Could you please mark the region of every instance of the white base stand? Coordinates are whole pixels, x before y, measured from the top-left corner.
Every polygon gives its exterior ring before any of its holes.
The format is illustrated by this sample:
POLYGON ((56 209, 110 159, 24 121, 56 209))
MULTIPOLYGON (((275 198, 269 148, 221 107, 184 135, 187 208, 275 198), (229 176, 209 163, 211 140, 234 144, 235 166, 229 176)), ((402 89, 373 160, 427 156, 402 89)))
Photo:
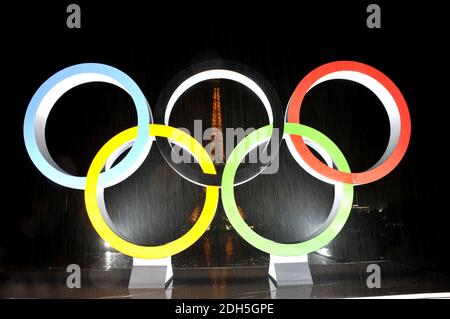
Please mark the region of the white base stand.
POLYGON ((312 297, 311 293, 314 285, 306 285, 298 286, 300 285, 294 286, 296 285, 278 287, 274 284, 272 279, 269 276, 268 280, 270 289, 271 299, 308 299, 312 297))
POLYGON ((278 286, 309 285, 312 285, 313 283, 308 263, 308 255, 289 257, 270 255, 270 258, 269 272, 268 273, 270 277, 274 282, 278 286))
POLYGON ((172 281, 164 288, 160 288, 144 289, 140 288, 134 289, 129 288, 128 290, 130 295, 129 294, 129 298, 134 299, 171 299, 172 295, 173 282, 172 281))
POLYGON ((161 288, 167 288, 173 277, 173 270, 171 261, 171 257, 160 259, 143 259, 133 258, 133 266, 131 275, 129 283, 129 289, 161 288))

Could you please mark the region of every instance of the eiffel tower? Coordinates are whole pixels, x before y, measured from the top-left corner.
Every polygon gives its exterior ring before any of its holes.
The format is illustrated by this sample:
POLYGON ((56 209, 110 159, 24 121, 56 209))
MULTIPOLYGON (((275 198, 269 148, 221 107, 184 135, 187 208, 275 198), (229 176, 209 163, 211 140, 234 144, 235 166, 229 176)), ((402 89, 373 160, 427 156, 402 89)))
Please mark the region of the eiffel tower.
POLYGON ((224 163, 225 157, 224 159, 223 143, 222 122, 221 99, 220 83, 219 79, 214 81, 213 94, 212 110, 211 121, 211 125, 212 129, 211 136, 211 156, 214 163, 219 164, 224 163))
MULTIPOLYGON (((206 261, 206 266, 211 266, 219 259, 221 255, 225 257, 223 263, 232 264, 234 259, 234 248, 235 236, 238 236, 233 229, 229 221, 219 199, 219 204, 217 209, 216 216, 204 236, 203 247, 203 251, 206 261), (211 252, 213 247, 217 245, 224 247, 215 247, 214 250, 219 250, 224 249, 225 253, 221 254, 214 259, 211 252)), ((223 166, 225 162, 225 154, 223 144, 222 115, 221 102, 221 87, 220 80, 212 80, 213 89, 212 87, 211 132, 211 143, 210 154, 212 159, 216 166, 223 166)), ((189 221, 192 225, 196 222, 201 212, 204 199, 205 188, 201 194, 199 194, 198 204, 190 214, 189 221)), ((238 205, 238 209, 244 220, 246 216, 242 208, 238 205)))

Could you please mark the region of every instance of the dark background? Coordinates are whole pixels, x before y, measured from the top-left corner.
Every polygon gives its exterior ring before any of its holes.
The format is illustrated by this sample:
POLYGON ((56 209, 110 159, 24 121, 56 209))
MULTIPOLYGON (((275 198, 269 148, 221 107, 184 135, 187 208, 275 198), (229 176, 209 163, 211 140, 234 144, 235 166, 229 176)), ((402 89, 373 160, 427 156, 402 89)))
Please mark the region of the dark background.
MULTIPOLYGON (((94 62, 110 64, 130 75, 141 88, 153 109, 160 93, 173 76, 191 64, 218 58, 240 62, 264 76, 274 87, 284 106, 300 80, 315 67, 336 60, 354 60, 369 64, 389 76, 403 93, 411 112, 412 134, 409 149, 399 166, 385 178, 371 184, 356 187, 354 203, 363 208, 354 209, 344 229, 328 247, 327 257, 338 262, 388 259, 414 267, 449 274, 448 240, 449 211, 447 201, 446 151, 448 94, 446 42, 449 38, 442 9, 437 4, 424 7, 407 2, 394 5, 378 1, 382 12, 382 29, 366 28, 366 1, 339 4, 317 1, 312 5, 290 2, 197 2, 193 4, 169 2, 164 5, 142 2, 79 2, 82 14, 82 29, 67 30, 65 9, 69 2, 7 5, 2 7, 3 147, 3 214, 0 220, 1 264, 13 267, 64 266, 71 263, 92 266, 92 257, 107 250, 90 224, 85 211, 82 191, 66 189, 48 180, 34 167, 25 150, 22 133, 23 118, 29 101, 41 83, 60 69, 77 63, 94 62)), ((203 190, 178 176, 164 161, 154 144, 145 164, 130 178, 104 192, 107 206, 114 222, 133 241, 146 244, 159 244, 178 238, 189 226, 189 215, 196 206, 203 203, 203 190)), ((283 143, 279 152, 280 170, 276 175, 264 175, 236 188, 236 196, 250 223, 260 233, 277 241, 296 242, 314 232, 325 220, 332 203, 333 188, 309 176, 295 162, 283 143)), ((135 124, 136 115, 130 98, 118 88, 105 84, 92 83, 80 86, 68 92, 57 102, 47 122, 47 144, 57 163, 74 174, 85 175, 92 158, 104 143, 117 133, 135 124)), ((320 84, 308 93, 302 108, 302 121, 326 134, 341 148, 354 172, 367 169, 382 155, 389 133, 387 117, 381 104, 372 93, 360 85, 345 80, 320 84)), ((224 127, 261 127, 267 120, 262 105, 242 86, 222 81, 222 100, 224 127)), ((210 237, 215 265, 250 265, 266 262, 265 255, 252 248, 231 231, 224 230, 223 212, 219 208, 210 237), (235 247, 233 259, 225 259, 224 248, 230 235, 235 247)), ((211 84, 204 83, 190 90, 176 105, 170 125, 190 127, 195 119, 210 120, 211 84)), ((203 238, 192 248, 176 256, 174 265, 182 267, 207 264, 203 256, 203 238)))

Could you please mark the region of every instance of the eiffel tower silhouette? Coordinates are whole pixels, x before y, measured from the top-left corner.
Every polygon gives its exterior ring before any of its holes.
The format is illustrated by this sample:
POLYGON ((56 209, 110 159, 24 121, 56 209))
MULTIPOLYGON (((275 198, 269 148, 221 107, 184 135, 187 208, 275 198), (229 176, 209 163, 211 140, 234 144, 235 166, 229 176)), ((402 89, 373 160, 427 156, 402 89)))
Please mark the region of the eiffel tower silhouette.
MULTIPOLYGON (((216 215, 208 230, 203 237, 203 250, 206 266, 217 266, 217 263, 222 264, 232 265, 235 257, 235 238, 237 235, 229 222, 219 199, 219 204, 217 210, 216 215), (221 253, 217 256, 213 256, 212 250, 221 250, 225 249, 225 260, 221 260, 221 253), (213 247, 217 245, 222 247, 213 247)), ((222 110, 221 101, 221 84, 219 79, 211 81, 213 86, 212 91, 211 126, 212 130, 211 135, 211 143, 210 154, 212 159, 215 164, 218 171, 222 171, 221 169, 226 161, 223 143, 222 110)), ((206 188, 203 192, 199 193, 198 200, 199 205, 194 208, 189 217, 190 224, 193 225, 197 220, 201 212, 206 188)), ((238 211, 245 220, 246 216, 242 208, 238 205, 238 211)))

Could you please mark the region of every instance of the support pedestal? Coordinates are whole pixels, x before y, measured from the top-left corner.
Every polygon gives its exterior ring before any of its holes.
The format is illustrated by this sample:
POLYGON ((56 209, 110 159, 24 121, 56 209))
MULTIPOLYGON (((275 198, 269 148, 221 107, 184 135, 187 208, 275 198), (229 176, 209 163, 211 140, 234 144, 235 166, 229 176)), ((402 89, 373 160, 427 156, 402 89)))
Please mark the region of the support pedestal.
POLYGON ((309 285, 312 285, 313 283, 308 263, 308 255, 290 257, 286 257, 280 256, 270 255, 269 276, 277 286, 309 285))
POLYGON ((143 259, 133 258, 133 266, 131 275, 129 283, 129 289, 161 288, 165 288, 169 285, 172 280, 173 276, 173 272, 171 260, 171 257, 160 259, 143 259))

